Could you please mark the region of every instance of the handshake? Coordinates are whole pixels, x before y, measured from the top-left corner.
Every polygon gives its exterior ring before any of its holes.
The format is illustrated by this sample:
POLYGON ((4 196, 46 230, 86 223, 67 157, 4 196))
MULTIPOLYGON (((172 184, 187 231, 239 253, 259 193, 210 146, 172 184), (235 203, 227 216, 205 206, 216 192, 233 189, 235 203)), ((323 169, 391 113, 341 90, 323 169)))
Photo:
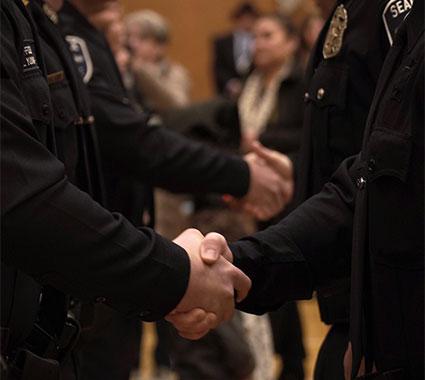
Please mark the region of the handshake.
POLYGON ((224 237, 216 233, 211 233, 204 237, 197 229, 187 229, 173 241, 187 251, 190 261, 190 273, 189 282, 185 294, 175 309, 164 319, 172 323, 182 337, 193 340, 199 339, 205 335, 212 329, 216 328, 220 323, 231 319, 235 309, 235 301, 240 302, 247 296, 251 286, 251 280, 241 271, 232 264, 233 256, 224 237))
POLYGON ((294 188, 293 181, 293 166, 291 160, 285 155, 275 151, 266 148, 258 142, 253 142, 250 147, 252 152, 244 156, 250 170, 250 185, 248 193, 243 199, 235 199, 230 196, 224 196, 224 200, 232 207, 245 211, 251 214, 259 220, 267 220, 275 216, 283 210, 288 203, 292 200, 294 188))
MULTIPOLYGON (((235 309, 235 302, 240 302, 247 296, 251 286, 251 280, 241 271, 232 264, 233 256, 224 237, 215 233, 208 234, 205 238, 199 231, 190 228, 177 237, 174 242, 186 250, 189 256, 191 268, 188 286, 184 296, 174 311, 165 318, 176 327, 180 335, 188 339, 199 339, 224 321, 231 319, 235 309)), ((244 158, 250 169, 250 189, 248 193, 243 199, 237 200, 231 197, 224 198, 231 206, 248 212, 260 220, 267 220, 278 214, 291 201, 293 194, 293 170, 292 163, 288 157, 275 151, 270 150, 255 141, 251 147, 251 152, 244 158)))

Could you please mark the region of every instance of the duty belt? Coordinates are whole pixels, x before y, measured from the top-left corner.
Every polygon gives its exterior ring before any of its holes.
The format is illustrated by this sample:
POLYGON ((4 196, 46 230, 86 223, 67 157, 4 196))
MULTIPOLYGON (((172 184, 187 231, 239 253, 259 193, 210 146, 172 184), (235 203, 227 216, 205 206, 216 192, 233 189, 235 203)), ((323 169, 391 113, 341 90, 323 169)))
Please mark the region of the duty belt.
POLYGON ((74 347, 79 337, 81 328, 77 320, 68 316, 65 323, 61 334, 59 337, 55 337, 49 334, 43 327, 36 323, 30 335, 27 339, 25 343, 26 348, 35 353, 41 356, 61 362, 70 352, 74 347))
POLYGON ((74 347, 80 334, 80 324, 74 319, 70 317, 67 318, 60 337, 55 337, 49 334, 43 327, 36 323, 30 335, 25 341, 22 347, 16 350, 13 354, 5 355, 5 359, 7 363, 7 368, 8 377, 5 379, 34 380, 59 380, 60 376, 60 363, 64 360, 74 347))

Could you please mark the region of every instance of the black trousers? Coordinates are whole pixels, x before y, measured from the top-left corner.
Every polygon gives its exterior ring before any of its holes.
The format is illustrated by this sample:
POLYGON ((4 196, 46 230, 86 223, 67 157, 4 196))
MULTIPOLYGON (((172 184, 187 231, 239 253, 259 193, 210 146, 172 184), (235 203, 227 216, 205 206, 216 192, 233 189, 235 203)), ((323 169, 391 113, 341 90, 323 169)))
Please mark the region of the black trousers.
POLYGON ((349 337, 349 325, 342 323, 333 325, 327 335, 320 349, 314 373, 314 380, 339 380, 344 379, 344 369, 343 365, 344 357, 347 348, 349 337))
POLYGON ((80 380, 128 380, 132 369, 138 367, 140 342, 142 327, 141 321, 137 319, 127 319, 117 312, 107 307, 105 307, 98 311, 101 315, 95 329, 83 343, 78 351, 79 363, 81 373, 80 380))
POLYGON ((305 352, 302 337, 302 327, 297 306, 295 302, 291 302, 286 304, 278 310, 269 314, 271 323, 276 353, 281 357, 283 364, 283 368, 278 380, 304 380, 304 375, 303 360, 305 356, 305 352))

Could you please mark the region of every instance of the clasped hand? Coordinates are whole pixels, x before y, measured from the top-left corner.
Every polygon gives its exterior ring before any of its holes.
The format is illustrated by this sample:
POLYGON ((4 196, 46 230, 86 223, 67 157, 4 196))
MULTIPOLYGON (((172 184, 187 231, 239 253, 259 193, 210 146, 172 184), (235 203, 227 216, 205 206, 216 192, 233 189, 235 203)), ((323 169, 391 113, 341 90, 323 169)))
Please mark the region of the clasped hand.
POLYGON ((260 220, 267 220, 275 216, 281 212, 292 199, 293 195, 293 166, 291 160, 285 155, 275 151, 266 148, 258 142, 251 143, 251 152, 244 157, 250 169, 250 187, 247 195, 241 199, 235 199, 229 196, 223 197, 231 207, 244 210, 260 220))
POLYGON ((185 231, 173 241, 187 251, 190 261, 190 276, 188 286, 185 294, 175 310, 165 318, 176 327, 180 335, 188 339, 199 339, 220 323, 232 318, 235 308, 235 301, 240 302, 246 297, 251 286, 251 280, 241 271, 232 265, 227 254, 228 247, 224 238, 218 234, 209 234, 206 239, 198 230, 190 229, 185 231))

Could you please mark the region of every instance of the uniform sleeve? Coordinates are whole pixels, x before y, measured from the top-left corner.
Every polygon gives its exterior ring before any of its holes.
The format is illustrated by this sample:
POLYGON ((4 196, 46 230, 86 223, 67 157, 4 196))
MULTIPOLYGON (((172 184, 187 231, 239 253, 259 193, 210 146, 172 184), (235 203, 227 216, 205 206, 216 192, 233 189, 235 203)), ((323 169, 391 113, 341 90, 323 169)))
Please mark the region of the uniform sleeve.
POLYGON ((249 169, 247 164, 239 157, 223 153, 188 139, 172 131, 161 126, 148 126, 144 115, 134 110, 128 102, 103 89, 97 88, 92 82, 89 86, 102 154, 108 165, 108 170, 112 169, 117 172, 132 176, 152 185, 162 187, 175 192, 209 193, 230 194, 240 198, 248 192, 249 184, 249 169))
POLYGON ((88 196, 69 183, 62 164, 40 143, 19 90, 12 79, 17 73, 9 72, 3 62, 8 61, 3 49, 2 63, 1 110, 1 169, 3 181, 1 191, 2 238, 1 245, 3 263, 17 268, 44 284, 49 284, 84 301, 94 301, 101 297, 107 304, 128 315, 139 315, 148 320, 159 319, 175 308, 186 291, 190 270, 190 263, 186 252, 176 245, 164 239, 149 229, 138 230, 119 214, 111 214, 88 196))
MULTIPOLYGON (((319 194, 306 201, 278 224, 254 235, 243 239, 231 245, 231 249, 234 255, 236 265, 250 277, 253 283, 249 296, 239 306, 242 310, 254 313, 263 313, 277 308, 287 301, 310 298, 314 289, 326 282, 333 273, 332 263, 342 254, 347 254, 339 251, 325 249, 332 246, 335 241, 345 237, 347 244, 351 243, 353 215, 353 210, 356 190, 354 180, 358 159, 353 157, 343 162, 331 180, 319 194), (317 252, 330 252, 325 255, 317 252)), ((349 265, 350 257, 347 256, 345 259, 349 265)))

